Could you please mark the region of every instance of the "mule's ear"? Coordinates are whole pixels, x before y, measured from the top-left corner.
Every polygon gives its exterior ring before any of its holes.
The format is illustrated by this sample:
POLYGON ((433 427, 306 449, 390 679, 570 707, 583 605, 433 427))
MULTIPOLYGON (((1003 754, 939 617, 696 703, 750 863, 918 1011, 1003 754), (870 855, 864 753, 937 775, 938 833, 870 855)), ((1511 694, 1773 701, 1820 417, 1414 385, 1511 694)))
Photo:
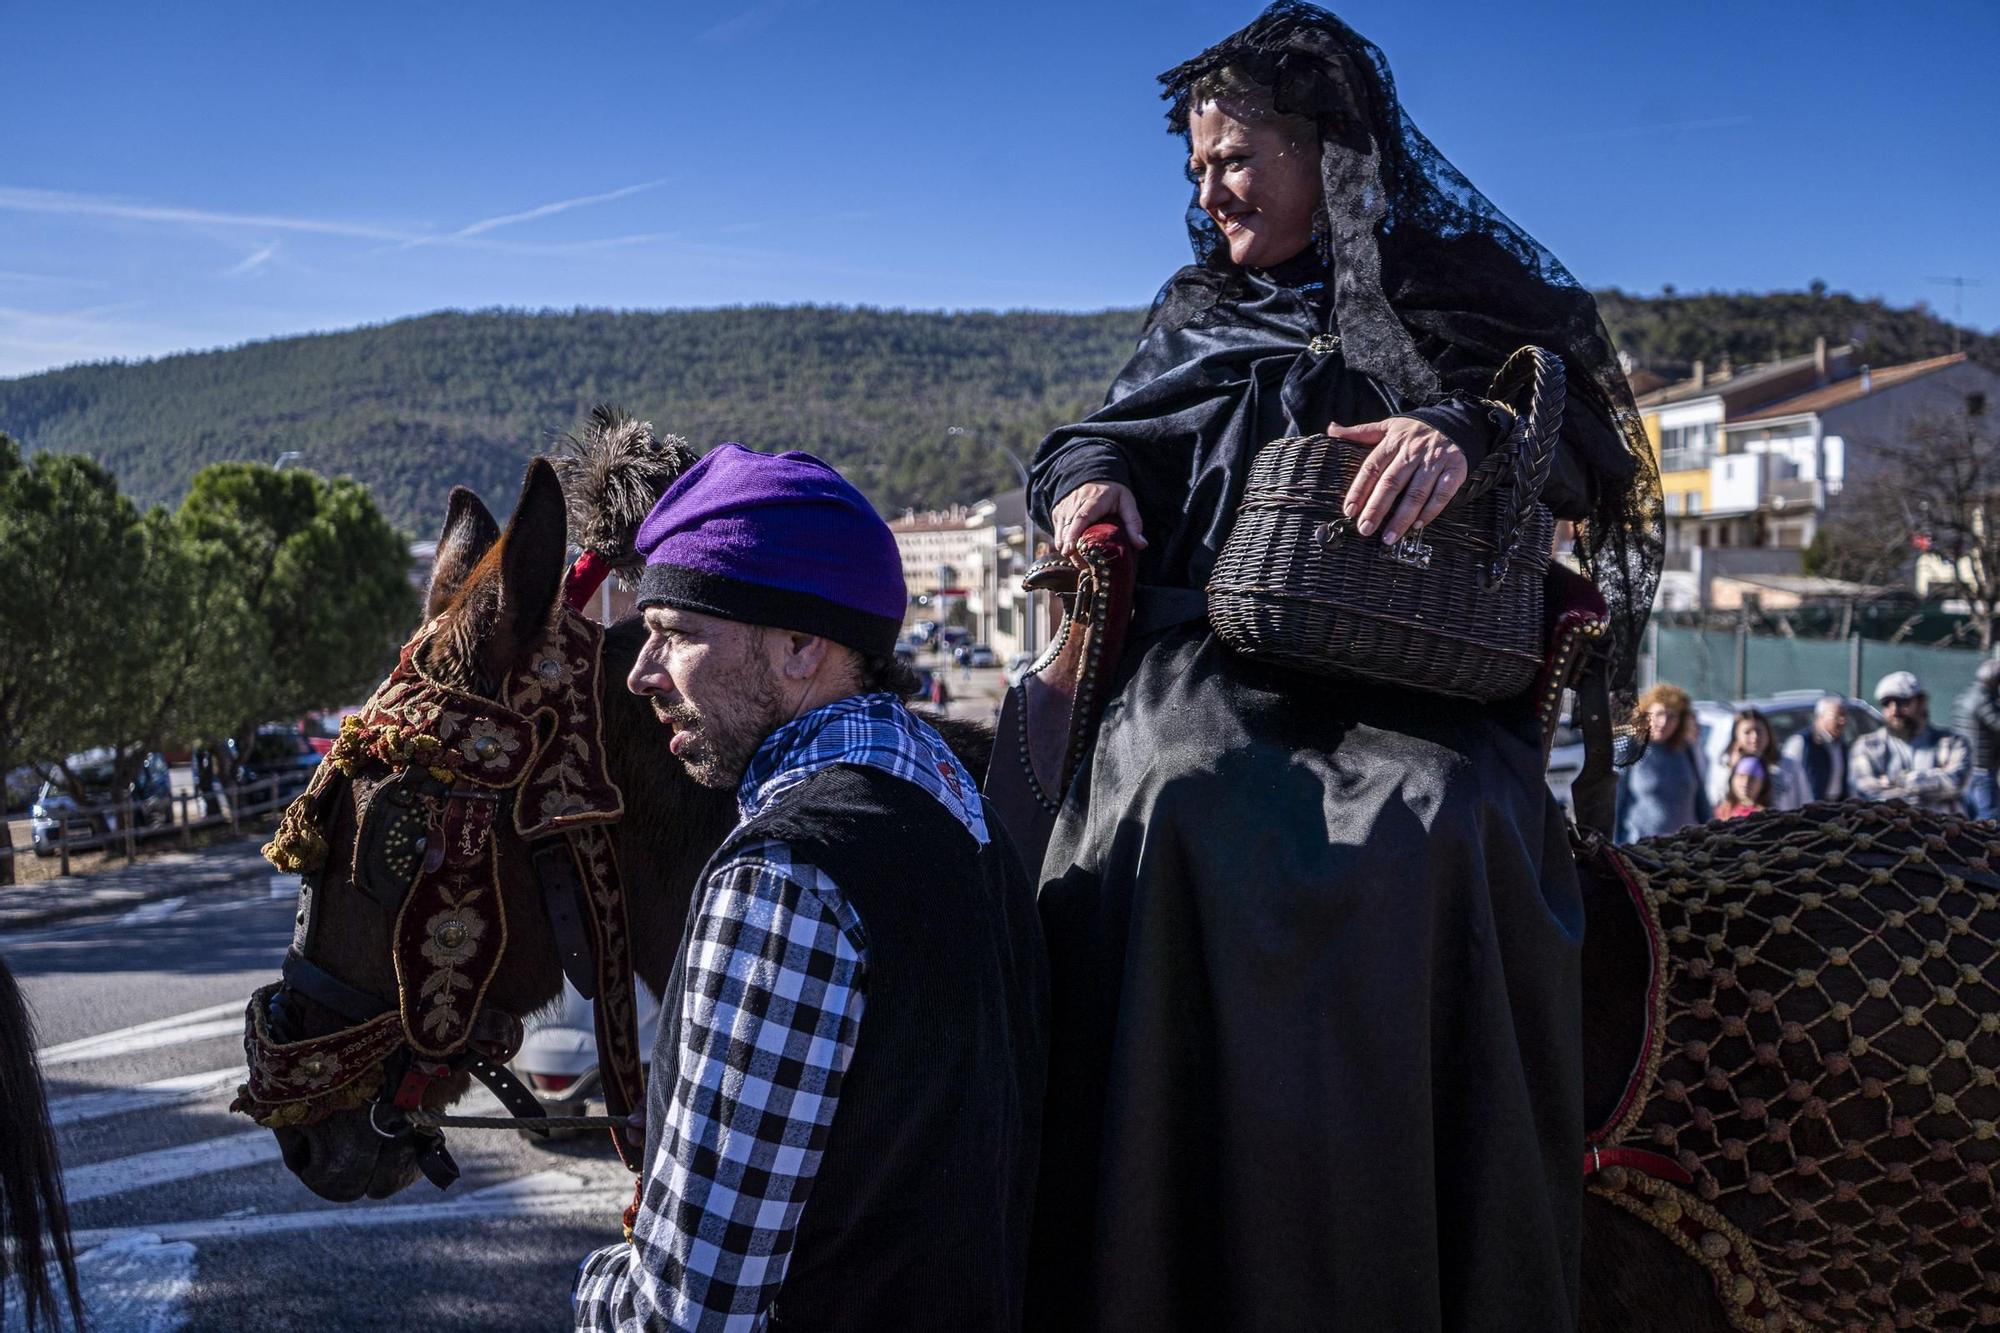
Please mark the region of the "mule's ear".
POLYGON ((553 617, 567 563, 568 542, 565 499, 554 468, 539 456, 530 464, 517 505, 500 543, 500 580, 497 616, 487 640, 488 666, 497 677, 539 642, 553 617))
POLYGON ((450 493, 446 518, 438 539, 426 600, 425 621, 435 618, 456 598, 471 571, 499 538, 500 529, 488 509, 472 491, 457 485, 450 493))

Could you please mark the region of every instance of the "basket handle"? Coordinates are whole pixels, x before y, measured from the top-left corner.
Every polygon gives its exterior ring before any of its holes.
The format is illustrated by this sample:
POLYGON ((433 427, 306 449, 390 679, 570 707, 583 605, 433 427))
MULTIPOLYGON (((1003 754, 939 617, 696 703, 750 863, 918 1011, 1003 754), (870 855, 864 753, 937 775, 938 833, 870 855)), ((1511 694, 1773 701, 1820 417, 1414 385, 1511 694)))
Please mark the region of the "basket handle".
POLYGON ((1475 468, 1453 501, 1454 506, 1474 500, 1497 486, 1504 477, 1511 477, 1512 485, 1496 519, 1497 558, 1481 572, 1481 590, 1495 588, 1505 581, 1531 509, 1539 502, 1551 469, 1555 447, 1560 436, 1566 404, 1566 372, 1562 359, 1545 349, 1526 345, 1511 355, 1494 378, 1487 396, 1511 408, 1526 389, 1527 406, 1506 441, 1475 468))

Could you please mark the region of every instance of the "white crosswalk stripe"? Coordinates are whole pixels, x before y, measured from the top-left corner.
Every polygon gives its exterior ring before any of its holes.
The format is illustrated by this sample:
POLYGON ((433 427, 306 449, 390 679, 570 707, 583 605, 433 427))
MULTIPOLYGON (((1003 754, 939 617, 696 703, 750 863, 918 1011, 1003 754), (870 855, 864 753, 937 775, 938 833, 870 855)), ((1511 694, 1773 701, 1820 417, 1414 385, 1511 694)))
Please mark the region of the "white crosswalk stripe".
POLYGON ((207 1175, 282 1159, 276 1136, 263 1128, 255 1128, 228 1135, 70 1169, 64 1172, 64 1191, 71 1204, 122 1194, 207 1175))
POLYGON ((41 1049, 37 1056, 44 1069, 206 1040, 241 1032, 247 1000, 228 1002, 41 1049))

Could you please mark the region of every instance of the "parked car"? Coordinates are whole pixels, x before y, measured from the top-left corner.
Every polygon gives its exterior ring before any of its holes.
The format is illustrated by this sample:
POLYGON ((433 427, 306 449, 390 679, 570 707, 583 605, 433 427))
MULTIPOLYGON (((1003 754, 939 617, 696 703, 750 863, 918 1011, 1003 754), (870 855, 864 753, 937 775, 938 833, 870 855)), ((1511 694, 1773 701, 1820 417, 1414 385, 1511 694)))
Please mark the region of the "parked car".
MULTIPOLYGON (((1728 779, 1721 762, 1729 743, 1733 716, 1739 708, 1754 707, 1765 716, 1781 750, 1786 740, 1809 727, 1822 690, 1799 690, 1732 702, 1698 700, 1693 703, 1706 767, 1710 805, 1720 801, 1728 779)), ((1570 725, 1567 715, 1558 729, 1550 754, 1547 781, 1565 812, 1572 812, 1571 787, 1584 762, 1583 736, 1570 725)), ((1863 699, 1846 697, 1849 742, 1884 725, 1878 709, 1863 699)))
POLYGON ((322 756, 296 724, 269 723, 259 727, 247 751, 237 759, 236 784, 240 791, 276 779, 275 797, 268 789, 251 790, 243 799, 250 805, 261 806, 273 800, 286 801, 308 786, 322 756))
POLYGON ((357 704, 337 709, 313 712, 306 715, 300 726, 301 732, 314 750, 322 756, 329 752, 340 733, 341 724, 347 716, 359 713, 363 705, 357 704))
MULTIPOLYGON (((588 1101, 602 1098, 597 1049, 595 1043, 593 1002, 582 997, 565 979, 562 996, 555 1006, 526 1019, 523 1042, 510 1067, 524 1079, 553 1116, 583 1115, 588 1101)), ((639 1052, 642 1062, 649 1063, 660 1019, 660 1003, 643 981, 636 984, 639 1052)), ((540 1136, 523 1131, 532 1142, 540 1136)), ((552 1138, 567 1137, 558 1131, 552 1138)))
MULTIPOLYGON (((1693 703, 1701 734, 1701 745, 1706 767, 1709 804, 1721 802, 1730 777, 1721 760, 1730 743, 1734 713, 1744 707, 1756 708, 1770 724, 1775 743, 1781 750, 1788 738, 1809 728, 1822 691, 1802 690, 1730 702, 1700 700, 1693 703)), ((1878 709, 1866 700, 1850 697, 1845 699, 1848 722, 1847 738, 1848 742, 1881 728, 1884 721, 1878 709)))
POLYGON ((998 665, 998 657, 990 646, 983 644, 973 644, 966 649, 965 655, 961 660, 964 665, 977 668, 990 668, 998 665))
POLYGON ((163 756, 156 752, 145 754, 134 779, 122 792, 114 786, 114 757, 106 750, 72 756, 66 763, 82 790, 81 802, 63 783, 59 775, 43 782, 30 809, 31 845, 38 856, 55 856, 64 836, 72 845, 120 831, 119 815, 115 809, 89 813, 93 808, 118 806, 128 795, 132 802, 135 828, 165 827, 172 820, 171 773, 163 756))

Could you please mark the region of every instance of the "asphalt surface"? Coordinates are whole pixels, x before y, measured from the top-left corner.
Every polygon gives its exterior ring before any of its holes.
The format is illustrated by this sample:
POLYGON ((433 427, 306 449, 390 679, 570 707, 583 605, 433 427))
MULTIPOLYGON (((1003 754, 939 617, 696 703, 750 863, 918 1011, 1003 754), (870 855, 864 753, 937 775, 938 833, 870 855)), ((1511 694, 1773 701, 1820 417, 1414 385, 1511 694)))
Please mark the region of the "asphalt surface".
MULTIPOLYGON (((454 1130, 448 1136, 464 1176, 445 1193, 421 1182, 386 1203, 331 1204, 311 1194, 280 1164, 272 1135, 225 1109, 242 1074, 241 1013, 250 991, 274 978, 290 934, 296 881, 270 877, 193 897, 160 899, 115 916, 0 935, 0 954, 20 980, 34 1015, 94 1327, 108 1333, 177 1330, 535 1330, 568 1328, 568 1289, 581 1256, 616 1239, 631 1180, 597 1134, 542 1146, 507 1131, 454 1130)), ((17 1327, 18 1301, 10 1301, 9 1333, 17 1327)), ((469 1099, 460 1110, 493 1113, 469 1099)))

